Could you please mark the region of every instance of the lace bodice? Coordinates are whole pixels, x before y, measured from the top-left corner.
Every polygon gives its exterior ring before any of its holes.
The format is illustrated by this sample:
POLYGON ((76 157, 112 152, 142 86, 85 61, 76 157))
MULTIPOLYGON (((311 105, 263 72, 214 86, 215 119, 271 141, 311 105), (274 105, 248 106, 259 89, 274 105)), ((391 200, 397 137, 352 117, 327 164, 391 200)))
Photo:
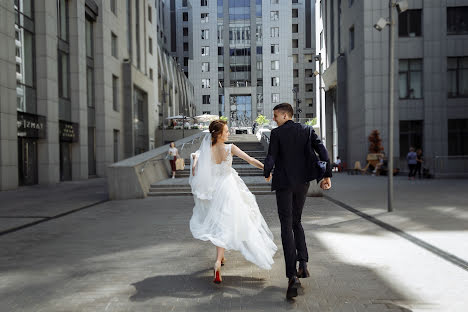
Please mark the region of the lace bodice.
POLYGON ((231 170, 232 166, 232 159, 231 148, 232 144, 226 144, 227 154, 226 158, 220 163, 219 164, 213 163, 213 174, 217 176, 229 175, 233 171, 231 170))

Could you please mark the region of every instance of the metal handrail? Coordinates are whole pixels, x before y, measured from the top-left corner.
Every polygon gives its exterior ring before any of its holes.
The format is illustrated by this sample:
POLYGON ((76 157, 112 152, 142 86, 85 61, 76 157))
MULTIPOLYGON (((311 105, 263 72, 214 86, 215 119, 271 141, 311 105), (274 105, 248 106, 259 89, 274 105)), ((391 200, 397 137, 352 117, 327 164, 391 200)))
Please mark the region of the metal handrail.
POLYGON ((267 137, 265 133, 262 133, 262 138, 264 138, 268 145, 269 143, 270 145, 270 138, 268 136, 267 137))

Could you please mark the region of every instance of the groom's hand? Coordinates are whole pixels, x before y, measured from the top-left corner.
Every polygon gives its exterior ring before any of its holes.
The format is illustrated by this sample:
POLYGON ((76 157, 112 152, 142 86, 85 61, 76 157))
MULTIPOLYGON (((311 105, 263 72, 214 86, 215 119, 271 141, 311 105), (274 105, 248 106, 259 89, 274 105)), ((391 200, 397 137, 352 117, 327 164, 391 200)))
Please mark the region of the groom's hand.
POLYGON ((267 182, 270 182, 272 178, 272 174, 270 172, 270 176, 267 178, 265 178, 266 183, 267 182))
POLYGON ((328 177, 325 178, 321 181, 320 186, 323 190, 329 190, 331 187, 331 179, 328 177))

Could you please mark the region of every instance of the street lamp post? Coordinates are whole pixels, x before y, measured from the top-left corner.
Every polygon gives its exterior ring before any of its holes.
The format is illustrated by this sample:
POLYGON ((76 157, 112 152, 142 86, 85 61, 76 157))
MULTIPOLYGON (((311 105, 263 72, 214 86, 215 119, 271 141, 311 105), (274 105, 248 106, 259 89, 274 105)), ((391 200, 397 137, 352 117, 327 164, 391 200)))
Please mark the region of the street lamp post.
POLYGON ((387 208, 388 212, 393 212, 393 175, 394 161, 393 157, 394 153, 394 44, 395 46, 394 37, 393 9, 395 6, 400 14, 408 9, 408 4, 407 0, 395 2, 389 0, 389 16, 388 21, 381 17, 373 27, 379 31, 389 25, 389 58, 388 62, 389 66, 389 93, 388 116, 388 138, 389 142, 388 153, 388 197, 387 208))
POLYGON ((300 100, 298 98, 297 91, 299 91, 295 88, 293 88, 292 91, 295 95, 296 111, 296 122, 300 123, 300 114, 302 111, 299 106, 300 100))

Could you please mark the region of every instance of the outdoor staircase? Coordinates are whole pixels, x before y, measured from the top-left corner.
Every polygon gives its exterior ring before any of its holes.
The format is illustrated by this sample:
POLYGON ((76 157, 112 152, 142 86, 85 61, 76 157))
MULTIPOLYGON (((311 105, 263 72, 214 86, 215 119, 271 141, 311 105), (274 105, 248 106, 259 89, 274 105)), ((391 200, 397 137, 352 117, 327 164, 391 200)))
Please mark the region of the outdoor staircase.
MULTIPOLYGON (((176 172, 176 179, 168 179, 151 185, 148 196, 192 196, 191 189, 188 183, 188 179, 190 175, 190 159, 185 159, 185 169, 176 172)), ((252 166, 242 159, 235 156, 233 158, 233 167, 249 188, 252 193, 256 195, 262 195, 271 194, 271 184, 265 182, 263 178, 263 171, 252 166)), ((265 160, 265 154, 263 146, 254 135, 231 135, 228 144, 232 143, 252 157, 262 162, 265 160)))

